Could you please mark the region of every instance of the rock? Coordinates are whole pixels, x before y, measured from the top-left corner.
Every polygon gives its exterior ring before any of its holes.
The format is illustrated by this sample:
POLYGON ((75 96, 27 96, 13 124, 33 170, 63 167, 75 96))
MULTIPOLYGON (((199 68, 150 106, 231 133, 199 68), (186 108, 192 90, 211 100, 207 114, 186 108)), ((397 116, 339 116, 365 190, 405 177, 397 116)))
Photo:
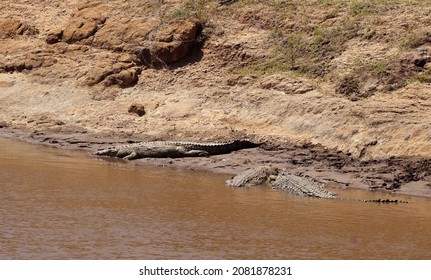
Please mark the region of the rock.
POLYGON ((114 86, 122 88, 125 88, 133 86, 139 81, 139 76, 142 70, 142 67, 138 65, 139 60, 135 57, 126 53, 117 53, 105 50, 95 49, 87 46, 77 45, 70 45, 64 44, 63 48, 67 49, 67 54, 75 56, 75 61, 86 61, 86 63, 70 69, 67 73, 68 77, 73 77, 81 86, 95 86, 97 85, 107 87, 114 86), (79 56, 74 55, 79 54, 79 56))
POLYGON ((26 36, 38 34, 38 30, 35 27, 16 19, 6 19, 1 21, 0 22, 0 38, 12 38, 19 35, 26 35, 26 36))
POLYGON ((123 88, 134 86, 138 82, 139 76, 141 72, 141 68, 137 67, 133 67, 133 68, 124 69, 117 73, 108 76, 105 80, 105 84, 106 86, 117 85, 123 88))
MULTIPOLYGON (((90 58, 91 64, 80 66, 74 75, 81 84, 89 86, 100 85, 107 86, 117 86, 123 88, 133 86, 138 82, 142 69, 142 65, 155 66, 176 62, 185 57, 194 44, 198 30, 198 24, 192 20, 180 20, 164 23, 149 17, 129 18, 119 17, 112 6, 96 1, 85 1, 78 6, 78 10, 72 14, 64 30, 53 27, 44 40, 49 44, 54 44, 62 41, 68 43, 67 47, 61 46, 59 50, 66 53, 81 54, 77 58, 78 62, 90 58), (87 49, 79 48, 84 45, 87 49)), ((20 71, 31 68, 39 67, 40 61, 34 61, 28 66, 20 60, 8 64, 7 71, 20 71)))
POLYGON ((147 113, 145 111, 144 105, 137 103, 133 103, 129 106, 128 111, 130 113, 137 114, 139 117, 143 116, 147 113))
MULTIPOLYGON (((106 6, 102 5, 97 2, 90 5, 84 6, 77 12, 73 14, 69 22, 65 28, 62 33, 62 40, 68 43, 73 43, 81 41, 90 37, 94 35, 101 26, 105 23, 107 17, 107 13, 111 10, 106 6)), ((56 34, 50 34, 51 39, 56 34)))
POLYGON ((94 37, 92 44, 95 47, 115 51, 125 51, 131 53, 138 53, 149 36, 153 29, 157 27, 157 22, 153 20, 141 19, 119 19, 109 18, 101 29, 97 33, 94 37))
POLYGON ((61 30, 59 31, 57 31, 49 32, 45 40, 47 44, 53 44, 57 43, 61 41, 63 36, 63 31, 61 30))
POLYGON ((97 23, 93 21, 89 20, 82 20, 78 19, 69 24, 63 32, 63 40, 68 43, 73 43, 87 38, 93 35, 94 35, 97 30, 97 23))
POLYGON ((113 51, 122 51, 137 55, 143 64, 149 65, 153 65, 176 62, 183 58, 193 46, 197 33, 197 23, 190 20, 183 20, 171 22, 169 24, 160 26, 157 21, 138 18, 125 21, 121 21, 110 19, 105 24, 95 35, 92 44, 94 47, 112 50, 113 51))
POLYGON ((5 72, 16 72, 14 71, 20 72, 26 70, 31 70, 37 68, 50 66, 56 63, 57 61, 53 56, 52 51, 42 50, 37 50, 10 57, 8 57, 4 60, 0 60, 0 72, 4 71, 5 72))
POLYGON ((108 51, 104 51, 89 49, 85 54, 81 54, 80 58, 88 61, 92 61, 92 63, 87 65, 83 65, 77 69, 77 73, 74 75, 82 85, 89 86, 101 85, 106 87, 113 86, 117 86, 123 88, 134 86, 138 82, 140 73, 141 73, 142 69, 136 62, 137 59, 128 54, 120 54, 108 51))
POLYGON ((156 37, 159 41, 159 43, 155 45, 153 52, 157 57, 159 59, 166 63, 171 63, 176 62, 183 58, 192 47, 196 38, 197 34, 197 23, 189 20, 187 21, 186 20, 182 21, 172 22, 163 29, 162 30, 160 35, 156 37))

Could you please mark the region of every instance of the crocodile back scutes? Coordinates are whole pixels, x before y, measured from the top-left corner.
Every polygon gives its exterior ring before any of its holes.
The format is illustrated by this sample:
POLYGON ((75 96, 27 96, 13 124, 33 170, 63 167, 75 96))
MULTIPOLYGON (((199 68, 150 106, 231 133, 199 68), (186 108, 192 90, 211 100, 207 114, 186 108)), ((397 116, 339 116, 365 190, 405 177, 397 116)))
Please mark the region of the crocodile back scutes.
POLYGON ((217 154, 225 153, 245 148, 257 147, 259 144, 254 143, 248 140, 230 140, 232 141, 209 142, 170 141, 148 141, 133 143, 132 144, 116 146, 117 150, 124 149, 144 147, 162 147, 171 146, 182 147, 188 150, 202 150, 207 152, 212 155, 217 154))

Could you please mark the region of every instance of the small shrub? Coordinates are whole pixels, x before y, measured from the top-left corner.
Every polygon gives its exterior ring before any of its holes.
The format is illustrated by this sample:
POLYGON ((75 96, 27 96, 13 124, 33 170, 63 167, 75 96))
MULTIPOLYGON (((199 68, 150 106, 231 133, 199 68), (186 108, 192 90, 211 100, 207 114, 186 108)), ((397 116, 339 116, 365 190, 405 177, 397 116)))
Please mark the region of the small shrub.
POLYGON ((428 43, 431 43, 431 32, 427 31, 421 32, 419 30, 408 35, 404 40, 402 44, 402 46, 408 49, 411 49, 416 48, 428 43))
POLYGON ((187 0, 182 6, 175 10, 169 15, 168 14, 168 19, 186 19, 195 18, 199 23, 204 24, 208 21, 211 13, 209 8, 207 6, 209 0, 187 0))
POLYGON ((350 13, 355 16, 361 16, 369 14, 374 14, 378 13, 379 10, 375 2, 371 1, 361 1, 355 0, 350 2, 350 13))
POLYGON ((323 75, 329 72, 330 61, 337 55, 345 50, 347 42, 358 34, 359 26, 353 21, 347 20, 341 25, 333 27, 316 27, 310 32, 297 31, 286 34, 280 33, 275 36, 278 37, 278 49, 282 60, 292 66, 292 70, 315 77, 323 75))
POLYGON ((385 60, 380 60, 369 63, 361 66, 359 72, 363 73, 367 73, 373 76, 381 77, 387 73, 388 68, 390 64, 394 60, 390 59, 383 59, 385 60))
POLYGON ((282 37, 281 45, 279 49, 284 57, 285 60, 293 66, 302 57, 308 56, 309 53, 312 52, 311 45, 308 41, 309 41, 306 34, 302 32, 295 32, 287 35, 283 38, 282 37))
POLYGON ((360 92, 359 85, 359 81, 357 77, 356 79, 356 76, 352 74, 348 74, 348 75, 343 76, 340 80, 337 85, 336 90, 337 93, 347 97, 349 99, 353 101, 355 101, 359 99, 360 92))
POLYGON ((431 83, 431 71, 426 71, 428 72, 424 72, 417 74, 414 78, 414 80, 416 80, 422 83, 431 83))

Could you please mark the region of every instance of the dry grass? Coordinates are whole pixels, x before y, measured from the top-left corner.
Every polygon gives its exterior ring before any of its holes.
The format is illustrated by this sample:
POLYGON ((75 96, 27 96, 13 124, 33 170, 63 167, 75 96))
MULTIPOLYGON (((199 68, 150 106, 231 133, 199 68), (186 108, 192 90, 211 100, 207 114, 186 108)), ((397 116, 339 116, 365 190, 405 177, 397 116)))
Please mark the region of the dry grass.
POLYGON ((431 6, 427 1, 409 0, 311 0, 307 1, 295 0, 288 1, 278 0, 267 1, 249 0, 239 0, 231 9, 255 8, 256 18, 266 22, 261 26, 266 26, 271 33, 269 40, 274 49, 274 56, 265 61, 257 61, 250 65, 238 67, 235 72, 262 75, 290 71, 307 77, 311 79, 317 79, 335 84, 335 91, 352 99, 367 97, 373 94, 376 89, 369 91, 363 91, 363 85, 366 79, 373 77, 378 80, 377 90, 391 90, 404 86, 411 81, 429 82, 430 76, 428 72, 422 73, 421 69, 407 65, 403 73, 403 61, 404 53, 415 49, 423 45, 431 43, 431 34, 429 30, 431 6), (395 48, 399 51, 394 55, 385 54, 374 59, 368 59, 358 56, 357 60, 366 62, 351 65, 346 74, 342 75, 334 75, 334 60, 345 52, 353 40, 367 44, 378 44, 387 46, 387 50, 395 48), (266 15, 271 15, 273 19, 261 18, 266 15))
POLYGON ((211 1, 207 0, 188 0, 183 2, 180 6, 173 10, 167 17, 171 19, 188 19, 192 18, 195 19, 202 24, 204 24, 210 19, 211 15, 211 6, 209 5, 211 1))
MULTIPOLYGON (((266 75, 281 72, 288 72, 323 81, 329 81, 335 85, 334 91, 346 96, 353 96, 353 99, 370 96, 373 92, 363 90, 364 79, 375 78, 379 80, 378 90, 399 88, 411 81, 429 82, 429 72, 414 71, 411 67, 402 74, 398 65, 404 51, 405 52, 431 42, 431 34, 428 30, 430 22, 419 21, 415 19, 396 17, 404 11, 417 11, 417 17, 426 16, 431 10, 431 5, 418 0, 296 0, 239 0, 219 10, 217 1, 205 0, 188 0, 161 4, 156 1, 129 0, 125 3, 120 1, 111 1, 128 10, 131 16, 158 17, 162 24, 181 19, 194 19, 204 26, 218 17, 229 16, 239 19, 242 11, 250 9, 256 13, 256 18, 250 21, 259 20, 263 22, 262 26, 270 31, 269 42, 273 50, 273 55, 263 60, 233 66, 234 72, 243 75, 266 75), (383 44, 400 49, 395 57, 381 57, 371 61, 358 57, 357 61, 367 61, 350 66, 346 74, 334 75, 334 60, 345 52, 352 40, 383 44)), ((209 35, 198 36, 199 41, 205 41, 209 35)), ((253 24, 256 22, 245 22, 253 24)))

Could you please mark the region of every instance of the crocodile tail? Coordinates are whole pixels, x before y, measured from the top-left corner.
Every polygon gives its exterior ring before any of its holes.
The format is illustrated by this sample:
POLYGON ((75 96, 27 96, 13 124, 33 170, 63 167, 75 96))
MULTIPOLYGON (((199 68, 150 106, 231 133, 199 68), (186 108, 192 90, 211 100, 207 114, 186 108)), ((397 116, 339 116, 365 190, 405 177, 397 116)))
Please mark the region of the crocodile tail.
POLYGON ((264 143, 259 143, 253 142, 247 139, 242 139, 244 140, 237 140, 243 148, 252 148, 261 146, 264 143))

